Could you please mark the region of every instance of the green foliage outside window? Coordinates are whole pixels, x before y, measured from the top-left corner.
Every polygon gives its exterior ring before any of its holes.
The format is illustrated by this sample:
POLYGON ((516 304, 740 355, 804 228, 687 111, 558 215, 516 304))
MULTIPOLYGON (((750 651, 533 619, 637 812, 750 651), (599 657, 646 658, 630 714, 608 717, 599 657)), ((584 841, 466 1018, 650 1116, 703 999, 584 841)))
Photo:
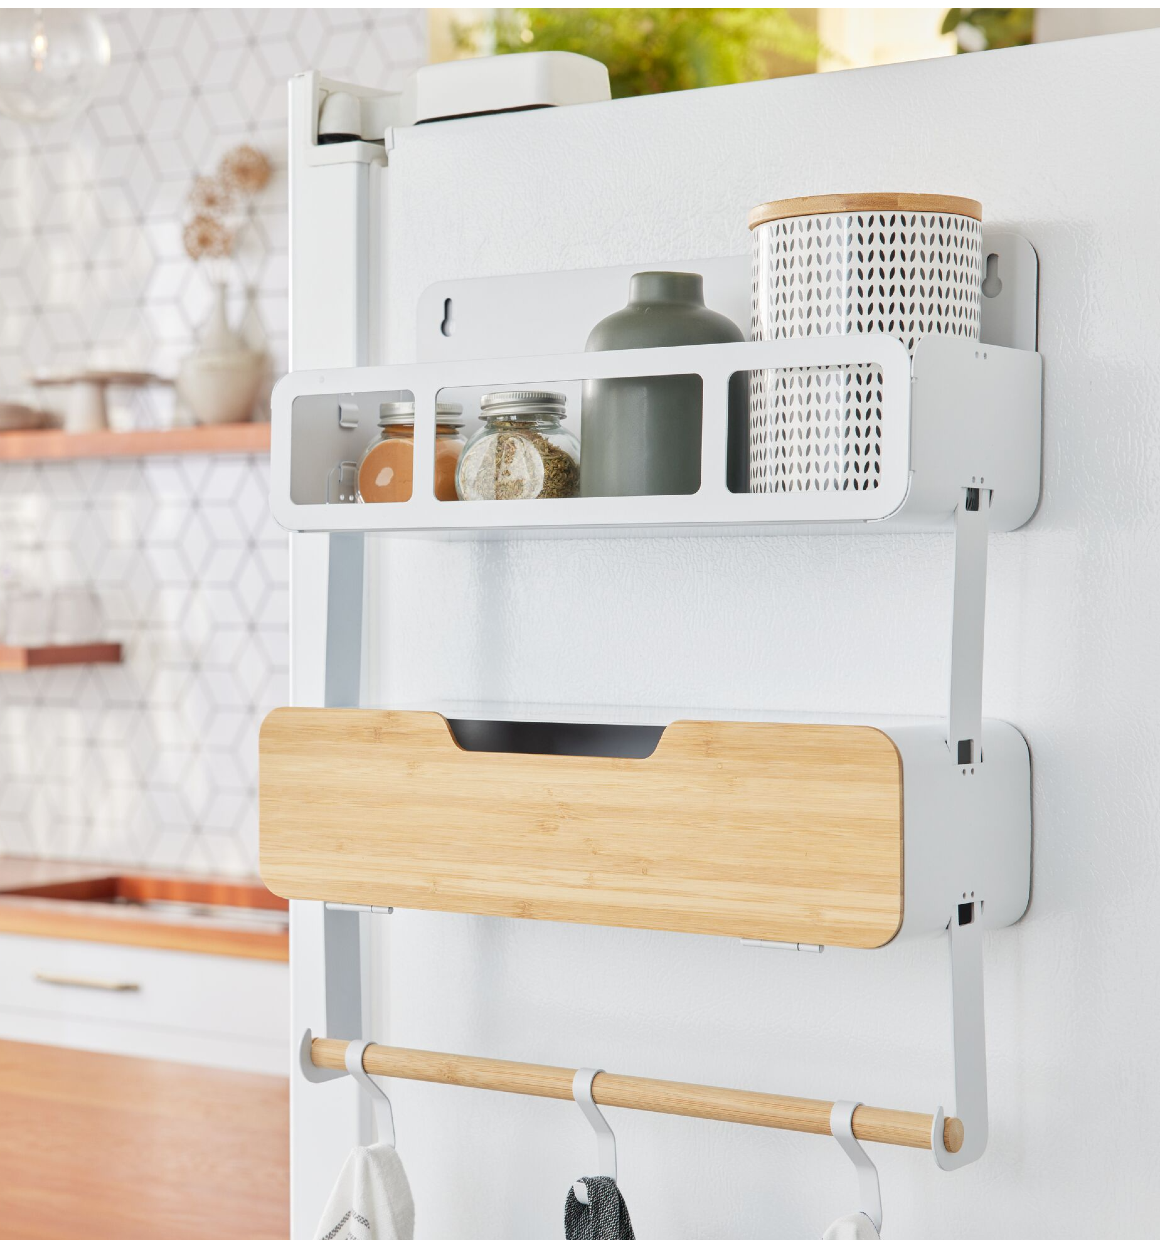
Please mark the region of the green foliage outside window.
POLYGON ((942 26, 942 34, 956 33, 959 53, 1030 45, 1034 36, 1034 8, 985 9, 951 8, 947 13, 942 26))
MULTIPOLYGON (((736 83, 814 70, 820 48, 815 33, 785 9, 688 9, 612 8, 604 9, 497 9, 493 27, 496 53, 553 50, 575 52, 597 59, 608 67, 613 98, 736 83)), ((465 51, 478 41, 478 32, 462 28, 456 34, 465 51)))

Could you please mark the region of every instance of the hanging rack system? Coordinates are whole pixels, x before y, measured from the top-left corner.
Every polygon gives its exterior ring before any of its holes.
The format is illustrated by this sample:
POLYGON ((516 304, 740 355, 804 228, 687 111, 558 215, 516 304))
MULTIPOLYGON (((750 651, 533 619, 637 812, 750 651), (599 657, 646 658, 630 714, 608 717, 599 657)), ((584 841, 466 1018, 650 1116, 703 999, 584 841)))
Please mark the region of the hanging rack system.
MULTIPOLYGON (((433 285, 420 306, 419 363, 291 373, 273 398, 272 511, 295 534, 295 577, 321 586, 299 602, 321 674, 308 697, 318 706, 273 711, 261 731, 261 874, 273 892, 318 906, 309 962, 318 992, 309 1022, 331 1035, 362 1032, 359 921, 398 907, 718 935, 776 946, 879 949, 901 938, 948 936, 955 1091, 952 1117, 604 1073, 585 1080, 590 1103, 834 1136, 856 1166, 872 1218, 871 1166, 858 1140, 931 1150, 944 1171, 978 1160, 988 1141, 982 931, 1012 925, 1025 911, 1030 889, 1030 763, 1026 741, 1012 725, 982 716, 981 686, 988 531, 1020 528, 1039 499, 1042 367, 1036 350, 1037 256, 1023 238, 984 235, 984 253, 999 253, 1003 294, 984 309, 982 342, 928 335, 909 358, 900 342, 881 335, 579 354, 576 333, 602 299, 621 296, 627 268, 433 285), (434 713, 360 708, 364 534, 383 531, 494 535, 502 531, 585 535, 646 529, 871 534, 913 529, 953 531, 955 543, 947 715, 918 722, 859 716, 823 723, 777 718, 658 719, 652 748, 609 736, 632 731, 609 720, 603 748, 514 748, 464 741, 461 729, 524 721, 520 714, 448 719, 434 713), (460 389, 640 375, 700 375, 704 393, 701 490, 696 495, 525 501, 496 504, 441 503, 422 486, 402 504, 328 503, 328 473, 359 453, 385 392, 408 390, 416 401, 414 478, 432 473, 436 400, 460 389), (728 382, 738 371, 862 363, 872 359, 883 372, 882 481, 876 491, 731 494, 725 487, 728 382), (503 798, 471 797, 470 788, 502 783, 503 798), (456 337, 437 331, 455 303, 456 337)), ((355 1042, 356 1074, 402 1078, 576 1101, 578 1070, 355 1042)), ((348 1075, 348 1041, 304 1031, 298 1060, 304 1078, 318 1083, 348 1075)), ((748 260, 722 258, 682 265, 735 290, 748 290, 748 260)))
MULTIPOLYGON (((593 1074, 590 1099, 598 1105, 831 1136, 834 1102, 600 1072, 593 1074)), ((577 1069, 387 1046, 368 1042, 360 1058, 365 1071, 372 1075, 445 1084, 575 1102, 577 1069)), ((930 1114, 857 1105, 852 1109, 852 1134, 855 1139, 918 1149, 943 1147, 954 1155, 962 1149, 966 1136, 962 1119, 944 1116, 942 1109, 930 1114)), ((318 1083, 346 1076, 349 1043, 339 1039, 315 1038, 307 1029, 300 1045, 300 1066, 307 1079, 318 1083)))

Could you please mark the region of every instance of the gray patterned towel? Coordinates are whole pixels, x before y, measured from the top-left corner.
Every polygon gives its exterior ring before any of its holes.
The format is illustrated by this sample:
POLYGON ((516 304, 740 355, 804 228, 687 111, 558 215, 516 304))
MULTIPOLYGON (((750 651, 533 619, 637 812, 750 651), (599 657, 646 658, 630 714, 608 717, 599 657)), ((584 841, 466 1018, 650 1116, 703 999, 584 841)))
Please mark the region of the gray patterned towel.
POLYGON ((596 1177, 584 1177, 581 1181, 586 1187, 590 1205, 584 1206, 576 1198, 574 1189, 570 1189, 565 1203, 565 1240, 636 1240, 627 1208, 615 1181, 611 1177, 596 1177))

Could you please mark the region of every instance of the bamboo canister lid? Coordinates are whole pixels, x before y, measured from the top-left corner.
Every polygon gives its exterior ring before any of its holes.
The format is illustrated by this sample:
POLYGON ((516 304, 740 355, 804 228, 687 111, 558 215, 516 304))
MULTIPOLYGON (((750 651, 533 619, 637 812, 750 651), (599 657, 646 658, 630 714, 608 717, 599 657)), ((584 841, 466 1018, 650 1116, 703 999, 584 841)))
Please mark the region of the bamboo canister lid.
POLYGON ((753 208, 748 215, 748 226, 751 230, 759 225, 781 219, 809 215, 896 211, 961 215, 978 221, 982 220, 982 206, 978 201, 963 197, 944 195, 881 192, 872 193, 818 195, 771 201, 753 208))

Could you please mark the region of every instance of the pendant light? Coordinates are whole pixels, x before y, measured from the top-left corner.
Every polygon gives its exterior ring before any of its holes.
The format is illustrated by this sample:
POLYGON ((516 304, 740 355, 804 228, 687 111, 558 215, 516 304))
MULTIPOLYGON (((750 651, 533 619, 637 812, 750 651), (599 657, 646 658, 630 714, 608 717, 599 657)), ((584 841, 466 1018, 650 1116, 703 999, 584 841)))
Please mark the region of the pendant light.
POLYGON ((62 9, 0 9, 0 111, 14 119, 24 121, 53 121, 76 114, 90 101, 109 63, 111 52, 107 31, 95 12, 88 10, 62 9))

